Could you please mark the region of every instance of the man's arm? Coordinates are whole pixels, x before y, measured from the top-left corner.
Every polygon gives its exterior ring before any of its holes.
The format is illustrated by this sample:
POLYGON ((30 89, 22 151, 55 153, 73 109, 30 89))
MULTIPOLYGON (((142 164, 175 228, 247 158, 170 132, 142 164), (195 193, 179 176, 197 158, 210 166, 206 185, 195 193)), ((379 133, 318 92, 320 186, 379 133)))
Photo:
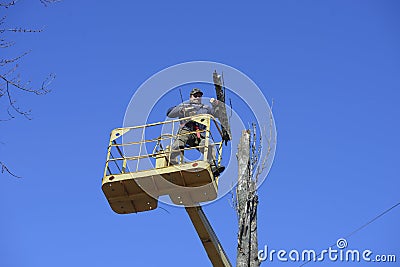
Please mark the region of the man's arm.
POLYGON ((169 108, 167 112, 167 116, 171 118, 182 117, 183 115, 183 106, 181 105, 177 105, 179 106, 176 106, 169 108))
POLYGON ((211 106, 209 110, 210 110, 210 114, 214 116, 215 117, 216 117, 219 106, 219 101, 213 98, 210 99, 211 106))

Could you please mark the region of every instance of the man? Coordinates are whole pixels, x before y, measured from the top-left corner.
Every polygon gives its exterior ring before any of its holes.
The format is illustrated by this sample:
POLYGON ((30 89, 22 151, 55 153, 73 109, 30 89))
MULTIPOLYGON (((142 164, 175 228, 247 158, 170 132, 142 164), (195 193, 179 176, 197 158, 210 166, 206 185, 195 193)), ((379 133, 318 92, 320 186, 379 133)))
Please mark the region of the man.
MULTIPOLYGON (((171 164, 178 164, 177 158, 182 150, 187 146, 191 147, 200 146, 198 149, 201 153, 204 153, 205 137, 205 132, 200 132, 196 133, 194 132, 204 130, 207 126, 193 121, 184 121, 181 125, 178 131, 178 136, 174 141, 171 154, 170 161, 171 164)), ((218 101, 213 98, 209 99, 212 106, 206 105, 202 103, 203 92, 199 88, 194 88, 190 93, 190 98, 189 103, 182 103, 177 106, 169 108, 167 112, 167 116, 173 118, 177 117, 182 118, 199 114, 210 114, 214 116, 214 110, 213 106, 218 106, 218 101)), ((208 159, 214 176, 219 176, 220 173, 224 171, 225 167, 216 165, 216 155, 215 148, 212 144, 211 140, 209 140, 208 159)))

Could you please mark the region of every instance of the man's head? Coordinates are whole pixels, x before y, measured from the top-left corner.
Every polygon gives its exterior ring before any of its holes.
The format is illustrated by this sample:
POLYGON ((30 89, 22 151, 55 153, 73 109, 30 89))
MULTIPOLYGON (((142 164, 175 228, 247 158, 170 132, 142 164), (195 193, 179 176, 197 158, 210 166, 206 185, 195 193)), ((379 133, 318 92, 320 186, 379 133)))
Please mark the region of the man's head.
POLYGON ((190 93, 190 102, 195 103, 201 103, 201 98, 203 94, 203 92, 198 88, 193 88, 190 93))

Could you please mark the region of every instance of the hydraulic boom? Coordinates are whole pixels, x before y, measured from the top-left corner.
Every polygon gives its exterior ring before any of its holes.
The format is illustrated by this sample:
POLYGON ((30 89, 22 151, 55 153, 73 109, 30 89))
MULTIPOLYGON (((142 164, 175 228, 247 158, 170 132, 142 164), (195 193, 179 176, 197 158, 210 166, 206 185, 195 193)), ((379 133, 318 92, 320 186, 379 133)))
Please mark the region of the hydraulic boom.
POLYGON ((214 267, 230 267, 232 266, 216 235, 211 226, 208 220, 201 207, 202 206, 195 206, 193 207, 185 207, 188 214, 205 249, 210 260, 214 267))

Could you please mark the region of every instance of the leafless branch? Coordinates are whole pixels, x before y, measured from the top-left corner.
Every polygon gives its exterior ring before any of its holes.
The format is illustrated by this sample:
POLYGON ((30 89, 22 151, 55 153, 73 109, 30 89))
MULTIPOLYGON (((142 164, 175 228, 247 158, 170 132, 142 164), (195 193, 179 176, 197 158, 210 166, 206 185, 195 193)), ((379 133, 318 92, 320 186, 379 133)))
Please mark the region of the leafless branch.
MULTIPOLYGON (((250 159, 251 168, 250 169, 250 176, 252 176, 254 172, 255 167, 257 166, 259 153, 259 149, 257 149, 256 140, 257 142, 257 128, 255 123, 252 123, 252 136, 250 142, 251 142, 250 159)), ((261 139, 259 140, 261 141, 261 139)), ((261 142, 259 143, 261 144, 261 142)))
MULTIPOLYGON (((18 67, 18 64, 14 65, 16 66, 12 66, 14 67, 10 69, 5 73, 3 75, 4 77, 8 76, 15 72, 18 67)), ((8 82, 7 80, 6 83, 8 82)))
MULTIPOLYGON (((48 87, 55 78, 55 74, 49 74, 49 76, 43 81, 41 86, 38 88, 34 88, 29 86, 31 82, 32 81, 27 81, 24 85, 18 76, 10 79, 6 77, 8 75, 1 75, 0 73, 0 79, 4 80, 7 84, 7 86, 10 85, 23 91, 36 94, 37 95, 41 95, 49 93, 51 91, 48 87)), ((14 72, 16 68, 14 68, 10 71, 14 72)))
POLYGON ((43 5, 47 7, 49 3, 50 4, 55 3, 57 2, 59 2, 62 0, 40 0, 40 1, 43 5))
POLYGON ((0 161, 1 171, 1 173, 6 173, 4 172, 8 173, 14 177, 19 178, 23 178, 19 176, 18 176, 11 172, 8 168, 4 163, 0 161))
MULTIPOLYGON (((20 80, 19 76, 12 78, 7 78, 7 75, 0 75, 0 79, 4 80, 6 84, 6 88, 2 90, 0 89, 1 94, 0 97, 6 95, 8 99, 9 106, 16 112, 21 115, 30 120, 30 116, 31 112, 30 110, 26 111, 22 110, 19 106, 16 105, 16 100, 13 99, 11 91, 11 88, 15 88, 26 92, 33 93, 39 95, 47 94, 51 90, 47 88, 54 79, 55 75, 50 73, 50 76, 42 83, 41 87, 37 88, 33 88, 29 86, 30 84, 30 80, 24 84, 20 80)), ((10 70, 7 74, 13 73, 18 66, 10 70)), ((8 110, 8 114, 10 115, 10 119, 14 118, 8 110)))
POLYGON ((233 184, 231 184, 231 189, 229 195, 230 193, 230 200, 228 200, 231 207, 232 208, 236 211, 237 216, 239 216, 238 210, 237 199, 235 193, 235 188, 233 184))
POLYGON ((9 8, 11 6, 16 5, 14 4, 18 1, 16 0, 11 0, 13 1, 0 2, 0 7, 7 8, 9 8))
POLYGON ((10 32, 27 33, 36 33, 41 32, 44 30, 42 29, 28 29, 20 27, 21 28, 14 28, 4 29, 0 30, 0 33, 7 31, 10 32))
POLYGON ((9 89, 8 82, 7 84, 7 88, 6 90, 9 102, 9 105, 18 113, 22 115, 29 120, 31 120, 31 118, 29 116, 31 112, 31 110, 27 111, 23 111, 17 106, 16 105, 16 101, 12 99, 9 89))
MULTIPOLYGON (((11 0, 13 1, 0 2, 0 7, 8 8, 14 5, 15 5, 15 3, 19 0, 11 0)), ((40 0, 41 3, 46 7, 50 4, 62 1, 60 0, 40 0)))
MULTIPOLYGON (((49 86, 55 78, 55 74, 50 74, 42 83, 40 86, 31 86, 31 81, 23 82, 19 73, 17 73, 18 66, 17 62, 23 57, 29 53, 30 51, 22 53, 22 54, 13 58, 4 58, 0 59, 0 67, 3 67, 0 71, 0 98, 4 97, 7 105, 7 113, 9 117, 6 119, 0 119, 0 121, 7 121, 16 117, 12 114, 18 113, 30 120, 30 110, 27 111, 23 110, 16 104, 15 95, 17 91, 21 91, 38 95, 46 94, 50 91, 49 86), (15 64, 14 66, 7 68, 9 65, 15 64)), ((35 33, 42 32, 44 29, 32 29, 21 27, 7 27, 5 24, 6 20, 6 16, 2 16, 0 19, 0 48, 8 48, 16 44, 12 41, 8 41, 6 36, 7 32, 14 33, 35 33)), ((0 8, 8 8, 15 5, 18 0, 0 0, 0 8)), ((11 172, 5 164, 0 161, 1 169, 1 173, 8 173, 13 176, 19 178, 20 177, 11 172)), ((46 6, 52 3, 58 2, 61 0, 40 0, 41 3, 46 6)))
POLYGON ((273 148, 276 142, 276 138, 273 138, 273 121, 272 110, 274 102, 274 100, 272 100, 271 109, 270 108, 269 119, 269 136, 267 140, 267 152, 262 161, 261 165, 258 165, 257 170, 257 174, 256 172, 254 180, 258 181, 258 179, 261 174, 266 167, 267 162, 269 158, 273 148))
MULTIPOLYGON (((5 64, 13 63, 17 61, 23 57, 31 52, 32 51, 28 51, 14 58, 10 59, 1 59, 0 61, 0 65, 1 67, 7 65, 5 64)), ((6 76, 7 76, 7 74, 3 75, 6 76)))
POLYGON ((9 116, 9 118, 7 119, 0 119, 0 121, 7 121, 11 120, 15 118, 11 113, 10 111, 10 107, 7 108, 7 112, 9 116))
POLYGON ((7 48, 12 46, 16 43, 15 42, 9 41, 4 40, 6 39, 0 39, 0 48, 7 48))

